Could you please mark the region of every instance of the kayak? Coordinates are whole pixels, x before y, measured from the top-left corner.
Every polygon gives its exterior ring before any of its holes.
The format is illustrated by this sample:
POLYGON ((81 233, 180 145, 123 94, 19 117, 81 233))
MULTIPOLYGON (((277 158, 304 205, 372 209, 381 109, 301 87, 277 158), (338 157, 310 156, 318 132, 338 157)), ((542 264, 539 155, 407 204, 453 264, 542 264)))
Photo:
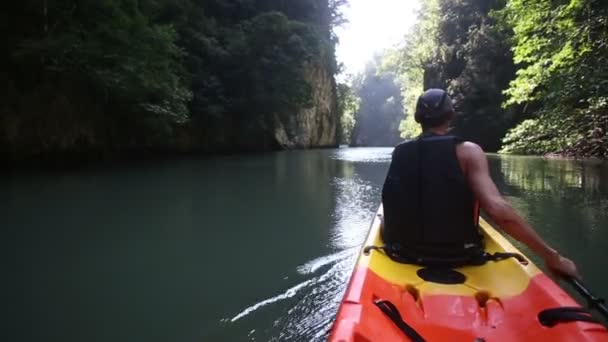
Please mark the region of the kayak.
MULTIPOLYGON (((380 234, 382 207, 380 207, 358 260, 329 336, 329 341, 335 342, 406 341, 567 341, 608 341, 608 329, 597 321, 570 296, 536 266, 524 258, 508 258, 498 261, 489 261, 480 266, 468 266, 451 269, 422 267, 418 265, 395 262, 379 249, 371 249, 367 246, 382 246, 380 234)), ((480 217, 480 229, 483 234, 487 253, 509 253, 522 254, 513 245, 480 217)))

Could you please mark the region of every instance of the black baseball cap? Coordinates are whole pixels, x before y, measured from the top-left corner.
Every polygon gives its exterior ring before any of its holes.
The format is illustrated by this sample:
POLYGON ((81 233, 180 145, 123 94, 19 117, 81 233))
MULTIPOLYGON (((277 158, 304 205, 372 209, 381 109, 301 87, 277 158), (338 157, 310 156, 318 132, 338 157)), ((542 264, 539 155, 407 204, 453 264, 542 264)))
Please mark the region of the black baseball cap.
POLYGON ((441 89, 433 88, 425 91, 419 98, 417 102, 415 116, 415 121, 419 123, 425 123, 441 121, 447 120, 447 115, 454 112, 453 104, 451 99, 445 90, 441 89))

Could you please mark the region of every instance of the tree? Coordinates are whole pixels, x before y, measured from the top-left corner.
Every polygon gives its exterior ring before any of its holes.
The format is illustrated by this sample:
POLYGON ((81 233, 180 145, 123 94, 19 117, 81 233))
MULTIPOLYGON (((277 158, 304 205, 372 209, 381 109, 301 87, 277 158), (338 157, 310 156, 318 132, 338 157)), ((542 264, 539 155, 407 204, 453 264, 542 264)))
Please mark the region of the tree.
POLYGON ((352 132, 355 125, 355 113, 358 112, 360 104, 360 99, 356 97, 351 86, 345 83, 341 83, 337 85, 338 101, 338 113, 340 113, 340 119, 339 142, 342 144, 350 144, 352 140, 352 132))
POLYGON ((513 153, 559 153, 568 155, 608 157, 608 80, 608 20, 608 4, 602 1, 586 0, 559 1, 539 0, 529 1, 511 0, 501 13, 503 22, 514 29, 514 60, 520 67, 515 78, 505 92, 508 98, 505 104, 522 104, 535 108, 533 118, 525 121, 511 131, 504 141, 505 145, 504 152, 513 153))
POLYGON ((398 79, 401 86, 404 106, 407 114, 401 122, 399 129, 403 138, 413 138, 420 134, 420 127, 414 120, 414 116, 417 99, 424 90, 426 70, 433 65, 437 55, 437 39, 440 14, 440 0, 430 0, 423 2, 418 15, 418 20, 409 34, 405 36, 401 48, 387 53, 383 63, 383 69, 396 69, 399 75, 398 79))
POLYGON ((4 103, 6 114, 1 126, 13 128, 10 134, 4 134, 5 142, 16 147, 19 154, 25 148, 30 152, 61 151, 72 149, 98 149, 103 145, 130 145, 137 139, 143 147, 171 136, 172 125, 184 124, 188 119, 187 103, 191 95, 179 76, 181 52, 175 43, 175 31, 169 26, 152 23, 134 0, 85 1, 76 6, 70 1, 58 0, 44 3, 44 9, 36 6, 39 2, 29 1, 16 6, 16 12, 31 15, 32 22, 20 22, 9 16, 3 18, 14 26, 6 34, 10 36, 11 50, 2 73, 8 80, 9 103, 4 103))

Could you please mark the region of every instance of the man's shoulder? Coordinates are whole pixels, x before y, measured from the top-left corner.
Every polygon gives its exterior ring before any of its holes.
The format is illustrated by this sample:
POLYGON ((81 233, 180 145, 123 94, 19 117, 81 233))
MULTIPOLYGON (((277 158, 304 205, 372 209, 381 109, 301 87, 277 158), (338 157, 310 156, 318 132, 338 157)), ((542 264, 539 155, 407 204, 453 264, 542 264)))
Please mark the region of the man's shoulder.
POLYGON ((413 143, 417 140, 415 139, 408 139, 406 140, 405 140, 395 146, 395 150, 399 150, 406 149, 416 144, 413 143))
POLYGON ((392 155, 393 160, 399 159, 403 159, 405 157, 409 156, 414 151, 416 144, 415 145, 415 140, 405 140, 398 144, 397 144, 393 150, 392 155))
POLYGON ((472 153, 484 153, 483 149, 477 144, 473 142, 467 141, 463 141, 462 143, 458 145, 460 149, 472 153))
POLYGON ((406 139, 404 140, 398 144, 397 143, 397 147, 400 146, 410 144, 416 141, 418 139, 406 139))
POLYGON ((485 158, 485 153, 481 147, 477 144, 469 141, 465 141, 457 145, 456 149, 459 159, 467 161, 476 160, 481 158, 485 158))

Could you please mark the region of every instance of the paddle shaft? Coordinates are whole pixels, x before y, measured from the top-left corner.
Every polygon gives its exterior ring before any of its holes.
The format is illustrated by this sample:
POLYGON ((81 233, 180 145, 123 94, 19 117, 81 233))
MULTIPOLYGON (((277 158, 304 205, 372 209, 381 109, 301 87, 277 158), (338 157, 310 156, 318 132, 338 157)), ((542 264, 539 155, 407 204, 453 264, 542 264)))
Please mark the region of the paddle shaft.
POLYGON ((565 279, 581 294, 581 295, 587 299, 589 307, 596 310, 600 313, 606 318, 608 319, 608 308, 603 300, 593 295, 580 280, 575 278, 569 277, 565 279))

